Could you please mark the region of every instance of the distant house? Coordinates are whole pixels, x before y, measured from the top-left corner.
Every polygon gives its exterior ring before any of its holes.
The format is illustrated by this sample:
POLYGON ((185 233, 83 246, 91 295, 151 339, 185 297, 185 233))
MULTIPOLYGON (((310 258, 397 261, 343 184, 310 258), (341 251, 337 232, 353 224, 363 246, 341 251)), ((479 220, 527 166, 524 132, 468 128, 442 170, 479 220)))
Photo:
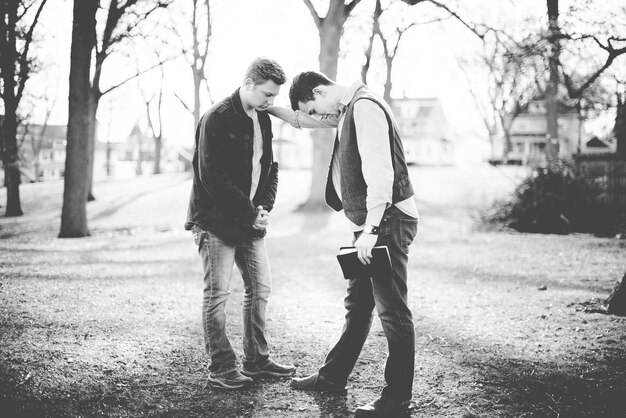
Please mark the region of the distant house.
POLYGON ((61 179, 64 175, 65 165, 67 125, 54 125, 20 124, 17 131, 18 141, 22 142, 20 153, 21 171, 25 181, 30 182, 61 179))
POLYGON ((455 144, 451 138, 451 128, 438 98, 404 98, 392 100, 392 110, 396 118, 404 146, 407 163, 423 165, 447 165, 456 163, 456 153, 455 144))
MULTIPOLYGON (((514 120, 510 131, 512 148, 508 156, 508 161, 517 161, 524 165, 543 166, 547 164, 546 150, 547 134, 546 105, 544 100, 535 100, 530 102, 514 120)), ((559 157, 563 159, 569 159, 575 154, 582 150, 586 135, 583 122, 575 108, 560 103, 559 108, 558 124, 559 148, 559 157)))
MULTIPOLYGON (((20 169, 24 182, 45 181, 63 179, 65 171, 67 125, 22 124, 18 126, 17 137, 20 148, 20 169)), ((117 177, 127 177, 134 176, 140 173, 152 174, 154 161, 154 140, 136 124, 129 135, 128 142, 120 140, 105 142, 96 139, 94 154, 94 179, 102 179, 110 176, 117 177)), ((191 165, 191 153, 182 147, 171 147, 164 144, 161 153, 161 172, 179 172, 184 171, 191 165)), ((3 177, 0 172, 0 181, 3 177)))
MULTIPOLYGON (((97 165, 100 171, 107 166, 109 175, 121 178, 153 173, 155 161, 155 142, 151 134, 138 123, 135 123, 125 140, 106 143, 99 143, 96 147, 96 157, 97 165), (108 160, 104 157, 109 154, 108 160)), ((162 145, 160 167, 162 173, 186 171, 190 164, 192 156, 182 147, 170 146, 165 139, 162 145)))

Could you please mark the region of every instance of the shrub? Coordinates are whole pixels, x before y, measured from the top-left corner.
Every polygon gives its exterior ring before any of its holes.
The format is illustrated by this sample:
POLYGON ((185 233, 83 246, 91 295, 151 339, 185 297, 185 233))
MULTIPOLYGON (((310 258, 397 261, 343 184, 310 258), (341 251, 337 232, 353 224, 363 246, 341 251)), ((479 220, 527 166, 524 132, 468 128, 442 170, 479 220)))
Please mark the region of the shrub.
POLYGON ((494 203, 493 207, 482 215, 482 220, 487 223, 506 226, 522 232, 568 234, 574 232, 583 232, 601 235, 613 235, 623 231, 624 214, 616 208, 604 203, 602 186, 592 180, 585 178, 568 165, 562 164, 558 170, 536 169, 517 187, 511 199, 494 203))

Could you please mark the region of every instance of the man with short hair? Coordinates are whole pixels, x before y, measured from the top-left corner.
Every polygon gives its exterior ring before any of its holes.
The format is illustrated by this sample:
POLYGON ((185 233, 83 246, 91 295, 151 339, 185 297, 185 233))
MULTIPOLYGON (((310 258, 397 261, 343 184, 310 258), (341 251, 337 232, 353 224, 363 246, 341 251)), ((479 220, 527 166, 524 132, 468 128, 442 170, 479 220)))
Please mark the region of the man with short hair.
POLYGON ((326 202, 337 211, 343 209, 352 229, 355 249, 362 263, 369 265, 374 245, 388 246, 393 271, 390 275, 355 278, 348 280, 345 304, 347 311, 341 338, 327 355, 325 363, 318 372, 304 378, 292 378, 292 387, 304 390, 329 391, 345 390, 347 379, 355 364, 371 327, 373 310, 375 306, 388 342, 389 352, 385 370, 386 385, 379 399, 357 408, 356 416, 397 416, 407 413, 412 394, 415 349, 413 321, 407 295, 407 267, 409 247, 417 232, 418 213, 413 198, 414 194, 397 125, 389 106, 359 81, 349 85, 340 85, 318 72, 311 71, 299 74, 294 78, 289 94, 293 112, 285 108, 271 108, 269 113, 291 122, 294 127, 338 127, 326 188, 326 202))
POLYGON ((280 87, 286 80, 283 70, 275 61, 264 58, 255 59, 246 72, 243 84, 233 94, 214 105, 204 114, 197 126, 193 162, 194 178, 185 228, 192 231, 204 267, 203 328, 206 352, 210 356, 209 379, 216 386, 226 389, 242 388, 252 383, 250 376, 264 375, 277 376, 292 376, 295 372, 295 366, 278 364, 270 358, 265 335, 265 317, 271 282, 270 269, 264 238, 277 190, 277 163, 273 161, 271 121, 266 111, 280 91, 280 87), (235 353, 226 334, 226 322, 225 305, 230 293, 229 287, 234 264, 237 264, 244 282, 243 315, 243 346, 244 356, 242 373, 237 369, 235 353))

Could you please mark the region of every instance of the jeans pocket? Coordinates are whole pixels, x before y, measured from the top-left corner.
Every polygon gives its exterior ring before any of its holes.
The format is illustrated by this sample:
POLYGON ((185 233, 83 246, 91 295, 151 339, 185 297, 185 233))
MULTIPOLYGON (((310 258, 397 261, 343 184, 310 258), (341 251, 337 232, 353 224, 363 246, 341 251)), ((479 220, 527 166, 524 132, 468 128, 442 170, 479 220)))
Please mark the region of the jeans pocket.
POLYGON ((409 247, 412 243, 417 233, 418 219, 400 219, 400 234, 403 250, 407 255, 408 253, 409 247))
POLYGON ((195 245, 199 248, 202 243, 203 243, 205 235, 204 231, 199 227, 195 225, 192 228, 191 232, 194 239, 195 245))

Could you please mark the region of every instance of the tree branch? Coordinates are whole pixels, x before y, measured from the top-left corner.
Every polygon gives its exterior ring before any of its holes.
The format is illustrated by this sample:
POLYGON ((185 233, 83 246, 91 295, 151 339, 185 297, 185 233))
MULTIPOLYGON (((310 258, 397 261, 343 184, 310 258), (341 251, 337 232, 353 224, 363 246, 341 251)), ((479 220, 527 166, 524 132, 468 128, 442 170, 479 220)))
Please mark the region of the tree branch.
POLYGON ((42 0, 34 17, 31 25, 24 38, 24 50, 18 57, 20 68, 18 83, 18 90, 16 96, 18 102, 21 100, 26 82, 29 76, 28 53, 32 41, 34 29, 38 22, 41 13, 47 1, 48 0, 42 0))
POLYGON ((203 71, 204 69, 208 53, 208 51, 211 35, 212 37, 212 25, 210 7, 210 0, 205 0, 205 2, 207 10, 207 37, 204 50, 202 56, 202 65, 201 67, 203 71))
POLYGON ((102 96, 118 88, 137 77, 148 72, 157 67, 161 66, 165 63, 172 60, 177 58, 183 54, 181 53, 163 60, 144 70, 139 72, 134 75, 129 77, 123 81, 111 87, 100 94, 102 96))
POLYGON ((176 93, 174 93, 174 96, 179 100, 182 105, 189 113, 193 114, 193 112, 180 96, 176 93))
POLYGON ((352 2, 348 4, 345 5, 346 16, 349 16, 354 8, 358 5, 361 0, 352 0, 352 2))
POLYGON ((425 0, 436 6, 445 10, 473 33, 483 41, 485 36, 486 31, 482 33, 479 31, 477 27, 470 24, 460 17, 456 12, 452 11, 449 7, 438 1, 434 0, 425 0))
POLYGON ((316 10, 311 1, 312 0, 303 0, 303 1, 308 8, 318 29, 320 29, 322 24, 322 20, 316 10))

